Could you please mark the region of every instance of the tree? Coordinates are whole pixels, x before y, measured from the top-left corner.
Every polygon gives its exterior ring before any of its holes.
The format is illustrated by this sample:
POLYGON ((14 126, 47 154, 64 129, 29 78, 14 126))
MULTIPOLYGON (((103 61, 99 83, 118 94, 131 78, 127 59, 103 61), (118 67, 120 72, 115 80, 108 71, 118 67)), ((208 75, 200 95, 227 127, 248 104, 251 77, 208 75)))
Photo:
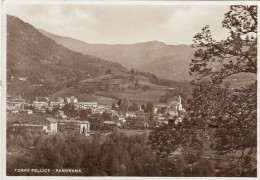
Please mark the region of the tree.
POLYGON ((255 176, 255 170, 251 171, 248 167, 252 167, 256 168, 253 159, 256 149, 257 103, 257 81, 248 82, 247 77, 247 84, 240 83, 245 86, 235 87, 228 80, 235 75, 238 77, 242 74, 245 79, 249 73, 256 77, 257 69, 257 6, 231 6, 230 11, 226 13, 222 25, 230 30, 230 35, 225 40, 217 41, 213 39, 210 31, 209 26, 204 27, 201 33, 196 34, 194 37, 196 51, 190 65, 190 74, 193 79, 191 82, 193 92, 189 104, 187 118, 177 125, 173 124, 155 129, 150 133, 149 142, 154 150, 161 152, 165 151, 169 153, 175 150, 180 146, 191 148, 203 154, 200 150, 207 138, 210 141, 208 148, 216 150, 221 153, 232 152, 241 152, 241 156, 234 165, 230 164, 230 169, 226 169, 220 174, 227 175, 236 175, 247 174, 255 176), (247 160, 245 153, 249 149, 251 160, 247 160), (235 168, 240 173, 226 173, 235 168), (206 138, 197 138, 201 136, 206 138))
POLYGON ((116 110, 116 106, 114 102, 112 104, 112 108, 111 106, 112 110, 116 110))
POLYGON ((144 112, 145 110, 145 105, 143 104, 142 103, 141 108, 144 112))
POLYGON ((133 81, 134 77, 134 72, 135 72, 134 68, 131 68, 131 78, 133 81))
POLYGON ((105 74, 108 75, 106 74, 111 74, 112 73, 111 69, 108 69, 105 74))
POLYGON ((175 151, 175 150, 181 146, 183 146, 181 147, 187 146, 191 147, 191 145, 194 147, 200 147, 200 143, 197 138, 196 134, 193 128, 196 124, 197 123, 193 121, 189 121, 187 117, 186 119, 184 119, 182 123, 178 123, 177 125, 173 123, 172 123, 168 125, 161 126, 152 131, 149 136, 149 144, 153 145, 152 146, 152 149, 158 154, 165 152, 169 155, 170 153, 175 151))
POLYGON ((138 79, 136 79, 135 85, 135 89, 138 89, 139 87, 138 79))
POLYGON ((218 41, 214 40, 210 31, 209 26, 205 26, 202 30, 202 32, 195 35, 194 38, 194 42, 199 49, 194 53, 194 59, 192 59, 190 71, 192 75, 200 75, 203 77, 208 76, 212 79, 214 83, 221 83, 223 79, 224 79, 232 75, 244 72, 245 73, 257 73, 257 6, 239 6, 235 5, 230 7, 230 11, 225 14, 225 18, 222 23, 223 27, 228 28, 230 32, 230 36, 226 40, 218 41), (214 68, 211 66, 214 61, 220 65, 219 69, 214 68))
MULTIPOLYGON (((246 148, 251 148, 255 149, 256 145, 257 105, 257 81, 249 82, 244 86, 234 87, 229 81, 229 77, 237 77, 241 76, 246 77, 250 74, 256 77, 257 71, 257 6, 241 6, 236 5, 230 7, 230 11, 225 14, 225 18, 222 23, 223 27, 229 29, 230 35, 227 39, 220 41, 214 40, 210 31, 209 26, 205 26, 202 31, 194 36, 195 47, 199 48, 195 53, 191 63, 190 73, 194 79, 191 83, 193 87, 193 96, 190 105, 191 118, 195 121, 199 119, 205 125, 214 123, 217 127, 214 132, 215 142, 214 148, 218 150, 233 151, 241 150, 241 157, 235 167, 239 167, 243 164, 242 160, 246 148)), ((246 168, 240 168, 241 172, 246 171, 246 168)))
POLYGON ((153 120, 153 103, 149 102, 148 102, 146 106, 145 112, 150 113, 149 119, 152 120, 153 120))
POLYGON ((125 114, 128 110, 129 103, 128 100, 126 100, 122 102, 120 106, 120 110, 124 112, 125 114))
POLYGON ((131 106, 129 106, 128 110, 131 111, 138 111, 139 109, 137 103, 134 102, 131 106))
POLYGON ((118 106, 120 106, 122 101, 121 98, 118 100, 118 106))

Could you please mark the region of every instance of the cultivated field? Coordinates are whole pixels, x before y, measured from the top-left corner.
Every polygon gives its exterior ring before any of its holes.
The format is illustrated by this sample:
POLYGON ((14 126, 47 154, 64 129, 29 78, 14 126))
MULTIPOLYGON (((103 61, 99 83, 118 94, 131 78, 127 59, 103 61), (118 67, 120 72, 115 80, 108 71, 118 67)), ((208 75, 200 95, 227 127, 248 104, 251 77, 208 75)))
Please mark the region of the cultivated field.
POLYGON ((75 87, 70 87, 57 92, 50 96, 51 101, 52 100, 56 100, 59 97, 68 97, 73 96, 79 99, 79 101, 94 101, 99 103, 100 104, 107 104, 111 105, 114 101, 114 99, 108 97, 98 96, 93 94, 83 93, 78 89, 73 88, 75 87))

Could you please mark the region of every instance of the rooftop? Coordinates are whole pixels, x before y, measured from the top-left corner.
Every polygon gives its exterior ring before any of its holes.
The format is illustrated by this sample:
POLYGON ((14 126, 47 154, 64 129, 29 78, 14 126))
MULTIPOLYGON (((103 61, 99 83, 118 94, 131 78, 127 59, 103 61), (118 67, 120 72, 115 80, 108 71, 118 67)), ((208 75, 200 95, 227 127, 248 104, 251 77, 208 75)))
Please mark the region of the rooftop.
POLYGON ((116 122, 112 121, 104 121, 103 124, 112 124, 110 125, 114 124, 118 124, 116 122))
POLYGON ((67 120, 61 119, 57 119, 52 117, 48 117, 47 119, 46 117, 46 120, 52 123, 73 123, 71 122, 76 123, 81 123, 82 124, 89 123, 89 121, 81 121, 73 119, 67 120))

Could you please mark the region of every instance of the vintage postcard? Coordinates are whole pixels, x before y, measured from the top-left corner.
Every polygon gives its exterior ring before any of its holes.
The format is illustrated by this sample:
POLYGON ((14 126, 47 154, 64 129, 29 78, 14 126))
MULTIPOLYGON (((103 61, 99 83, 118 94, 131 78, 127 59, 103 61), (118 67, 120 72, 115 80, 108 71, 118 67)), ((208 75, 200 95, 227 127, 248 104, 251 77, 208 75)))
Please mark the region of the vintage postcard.
POLYGON ((16 1, 2 1, 2 45, 1 74, 2 80, 1 109, 2 113, 1 130, 1 170, 3 179, 89 178, 142 177, 164 178, 169 177, 257 177, 257 58, 258 2, 252 1, 208 2, 130 1, 16 1))

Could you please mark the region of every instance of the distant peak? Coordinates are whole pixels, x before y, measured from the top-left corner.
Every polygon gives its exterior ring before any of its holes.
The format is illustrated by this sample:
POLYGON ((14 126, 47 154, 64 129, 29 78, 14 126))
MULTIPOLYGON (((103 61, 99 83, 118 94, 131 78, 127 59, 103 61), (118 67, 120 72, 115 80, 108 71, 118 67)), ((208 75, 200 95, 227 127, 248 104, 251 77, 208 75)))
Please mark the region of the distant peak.
POLYGON ((161 41, 153 40, 155 41, 148 41, 148 43, 161 44, 167 45, 163 42, 159 42, 161 41))
POLYGON ((138 43, 136 44, 144 44, 157 45, 168 45, 163 42, 158 41, 156 40, 152 40, 154 41, 150 41, 138 43))

